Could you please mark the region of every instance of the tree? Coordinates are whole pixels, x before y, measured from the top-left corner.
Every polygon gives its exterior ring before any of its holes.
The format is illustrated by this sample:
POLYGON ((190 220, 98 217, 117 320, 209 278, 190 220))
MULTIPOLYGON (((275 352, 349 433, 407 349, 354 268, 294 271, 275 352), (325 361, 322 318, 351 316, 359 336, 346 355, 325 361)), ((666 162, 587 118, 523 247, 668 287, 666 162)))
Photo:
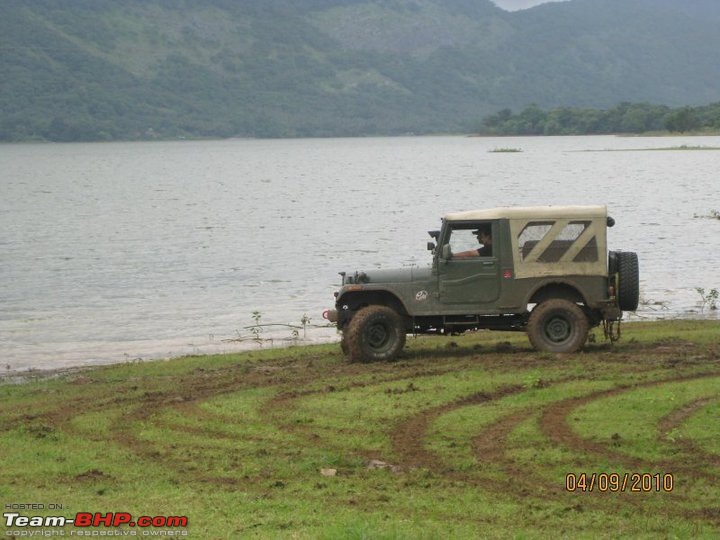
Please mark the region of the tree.
POLYGON ((508 108, 505 108, 492 115, 486 116, 483 120, 484 125, 491 128, 500 127, 508 121, 512 116, 512 110, 508 108))
POLYGON ((547 117, 547 113, 541 109, 535 104, 531 104, 522 111, 518 117, 520 133, 529 135, 534 134, 541 134, 544 132, 545 124, 547 117))
POLYGON ((693 109, 689 107, 684 107, 671 113, 666 116, 665 127, 672 132, 679 132, 683 133, 695 129, 699 128, 699 122, 693 109))

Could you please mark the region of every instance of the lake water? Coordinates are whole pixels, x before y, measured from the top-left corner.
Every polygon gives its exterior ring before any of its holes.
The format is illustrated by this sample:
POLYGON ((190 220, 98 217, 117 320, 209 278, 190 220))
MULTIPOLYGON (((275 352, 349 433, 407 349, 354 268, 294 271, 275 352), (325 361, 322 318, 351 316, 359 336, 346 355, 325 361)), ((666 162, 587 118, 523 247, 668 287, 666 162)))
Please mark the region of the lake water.
MULTIPOLYGON (((709 217, 720 205, 717 185, 720 151, 607 151, 720 145, 720 137, 568 137, 532 138, 410 137, 390 138, 21 145, 0 145, 0 371, 104 363, 233 350, 255 345, 252 312, 261 312, 260 323, 298 324, 305 313, 312 319, 304 342, 335 338, 334 330, 322 327, 321 310, 331 306, 341 270, 429 264, 426 230, 438 228, 440 216, 451 211, 518 205, 607 204, 618 225, 608 231, 610 248, 637 251, 640 257, 642 306, 636 317, 693 317, 700 298, 694 287, 720 288, 720 220, 709 217), (522 152, 491 152, 499 148, 516 148, 522 152)), ((264 327, 260 337, 276 344, 291 342, 292 327, 264 327)))

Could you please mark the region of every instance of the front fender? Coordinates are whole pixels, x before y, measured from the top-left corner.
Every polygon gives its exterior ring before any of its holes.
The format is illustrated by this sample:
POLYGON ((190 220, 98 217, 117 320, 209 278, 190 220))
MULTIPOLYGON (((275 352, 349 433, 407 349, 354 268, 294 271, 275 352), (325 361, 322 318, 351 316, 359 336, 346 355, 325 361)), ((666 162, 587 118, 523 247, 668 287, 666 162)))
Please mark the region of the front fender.
POLYGON ((387 290, 378 288, 376 289, 363 286, 362 289, 341 290, 336 302, 337 318, 337 325, 340 330, 350 321, 355 313, 364 307, 371 305, 383 305, 389 307, 402 316, 407 317, 409 313, 405 304, 395 293, 387 290))

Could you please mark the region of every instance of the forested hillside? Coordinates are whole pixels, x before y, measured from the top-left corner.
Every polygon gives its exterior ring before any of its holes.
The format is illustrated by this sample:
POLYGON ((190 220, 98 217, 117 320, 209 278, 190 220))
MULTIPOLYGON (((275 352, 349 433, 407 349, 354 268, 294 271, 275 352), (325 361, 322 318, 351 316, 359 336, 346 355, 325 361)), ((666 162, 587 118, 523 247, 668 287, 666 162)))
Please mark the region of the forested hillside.
POLYGON ((485 117, 503 109, 522 110, 532 103, 547 109, 558 107, 611 108, 622 102, 646 102, 668 107, 694 106, 720 102, 720 1, 702 0, 575 0, 509 13, 487 0, 5 0, 0 3, 0 140, 94 140, 240 136, 271 137, 460 132, 474 131, 485 117))

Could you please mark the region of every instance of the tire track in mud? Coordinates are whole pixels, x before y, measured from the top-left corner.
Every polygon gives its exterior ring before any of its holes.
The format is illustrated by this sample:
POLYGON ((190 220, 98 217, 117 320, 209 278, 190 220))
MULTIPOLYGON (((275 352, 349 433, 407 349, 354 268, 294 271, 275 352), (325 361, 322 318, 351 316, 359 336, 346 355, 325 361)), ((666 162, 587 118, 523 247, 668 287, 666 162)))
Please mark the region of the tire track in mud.
MULTIPOLYGON (((629 505, 636 514, 648 513, 646 501, 630 493, 614 493, 610 495, 597 492, 582 493, 582 499, 575 493, 568 492, 562 482, 552 482, 538 474, 537 467, 517 463, 513 458, 507 455, 507 440, 517 426, 538 411, 532 405, 500 419, 472 438, 473 451, 480 464, 485 463, 499 467, 506 476, 503 480, 496 479, 490 480, 478 479, 474 482, 481 488, 490 490, 504 498, 515 497, 530 504, 534 501, 546 501, 551 500, 564 504, 563 512, 582 512, 588 507, 604 512, 626 512, 629 505)), ((681 513, 673 511, 677 517, 688 517, 681 513)))
MULTIPOLYGON (((521 349, 511 352, 500 353, 489 351, 479 354, 477 349, 465 350, 450 349, 425 351, 411 358, 395 363, 347 363, 343 365, 355 367, 350 374, 343 369, 328 373, 321 388, 304 389, 293 384, 293 389, 282 389, 262 406, 260 410, 261 415, 284 431, 303 437, 311 444, 317 446, 324 443, 329 449, 335 446, 332 441, 324 440, 313 431, 311 427, 283 422, 282 417, 293 408, 293 402, 302 398, 329 392, 340 392, 411 379, 444 375, 450 373, 460 373, 466 370, 485 369, 489 371, 509 371, 519 369, 538 368, 538 360, 535 354, 528 355, 526 350, 521 349), (334 381, 341 376, 345 378, 358 374, 368 375, 367 369, 372 369, 372 378, 365 381, 334 381), (438 362, 433 361, 436 357, 442 360, 438 362), (429 368, 427 362, 433 362, 429 368)), ((374 453, 362 453, 365 458, 383 460, 387 458, 374 453)), ((484 399, 480 393, 460 399, 484 399)))
MULTIPOLYGON (((310 426, 287 422, 283 419, 294 407, 293 402, 310 396, 328 393, 343 392, 401 381, 437 376, 455 372, 459 370, 477 367, 476 365, 466 365, 461 367, 452 364, 431 368, 419 369, 413 365, 411 371, 395 371, 387 372, 387 376, 365 381, 344 381, 326 380, 326 382, 334 382, 334 384, 324 384, 322 388, 281 391, 259 408, 259 412, 268 422, 273 424, 286 433, 303 438, 309 444, 315 447, 321 446, 327 449, 333 449, 338 447, 336 442, 320 435, 310 426)), ((373 452, 365 452, 358 450, 358 454, 369 460, 376 459, 383 461, 385 458, 373 452)))
MULTIPOLYGON (((705 462, 702 457, 700 463, 693 466, 687 466, 687 455, 677 458, 658 460, 643 459, 610 449, 604 444, 586 439, 574 433, 567 421, 568 416, 577 408, 596 400, 618 395, 630 391, 661 386, 667 384, 719 377, 720 373, 710 372, 650 381, 631 385, 626 385, 576 398, 568 398, 547 407, 541 415, 539 423, 542 433, 556 444, 577 452, 591 454, 608 462, 622 463, 630 470, 642 471, 647 470, 662 473, 672 473, 675 478, 681 472, 685 478, 703 479, 713 483, 717 482, 718 474, 708 471, 704 468, 705 462)), ((720 514, 715 507, 687 510, 679 508, 674 503, 671 507, 664 509, 664 513, 684 519, 701 519, 716 526, 720 525, 720 514)), ((705 400, 698 400, 692 404, 687 405, 661 419, 658 425, 661 431, 661 440, 664 433, 664 428, 682 420, 704 404, 705 400)), ((645 499, 636 497, 631 493, 618 493, 620 499, 641 511, 645 511, 646 503, 645 499)), ((675 492, 670 494, 675 502, 695 502, 692 496, 675 492)), ((597 492, 583 495, 594 495, 593 500, 603 502, 603 495, 597 492)), ((646 512, 653 512, 654 508, 648 504, 646 512)))
POLYGON ((315 365, 312 360, 280 360, 257 364, 240 363, 215 370, 200 368, 176 377, 176 384, 171 388, 162 388, 163 380, 156 381, 151 377, 139 378, 128 377, 129 384, 111 397, 93 387, 97 384, 104 385, 104 381, 82 374, 68 380, 69 384, 93 389, 78 396, 70 396, 49 410, 30 414, 18 414, 7 419, 0 426, 4 429, 10 429, 18 425, 33 421, 44 421, 61 427, 77 415, 103 411, 110 409, 123 408, 136 419, 143 419, 163 408, 200 401, 236 391, 251 388, 260 388, 290 384, 306 385, 315 380, 318 375, 327 371, 323 368, 315 365), (145 390, 138 395, 137 390, 145 390))
POLYGON ((405 468, 413 468, 422 467, 430 469, 437 469, 441 459, 433 452, 424 448, 425 434, 432 423, 441 416, 459 408, 494 401, 513 394, 518 394, 527 389, 520 385, 513 385, 498 389, 494 392, 481 392, 459 399, 455 401, 424 410, 417 414, 397 424, 391 432, 390 437, 394 453, 401 459, 399 465, 405 468))
POLYGON ((666 442, 670 442, 680 447, 684 453, 694 456, 697 461, 707 463, 716 466, 720 466, 720 455, 708 452, 700 448, 695 442, 690 439, 684 438, 671 438, 670 433, 684 422, 696 412, 706 406, 720 401, 718 397, 703 398, 687 404, 681 408, 674 411, 663 418, 659 421, 660 438, 666 442))
MULTIPOLYGON (((391 436, 395 453, 403 458, 401 465, 406 467, 419 466, 432 468, 440 462, 437 456, 423 447, 423 443, 427 430, 435 419, 455 409, 469 405, 473 405, 521 392, 525 388, 513 387, 509 393, 502 390, 495 393, 470 396, 451 403, 425 410, 398 424, 391 436)), ((521 420, 527 415, 519 412, 499 420, 485 436, 479 435, 473 438, 473 446, 480 461, 488 461, 489 456, 499 460, 505 453, 502 444, 497 444, 498 441, 503 441, 521 420), (484 441, 491 441, 487 445, 484 441)), ((656 365, 638 365, 631 363, 623 366, 622 373, 655 373, 660 367, 656 365)), ((561 378, 545 382, 545 387, 575 380, 586 381, 593 377, 561 378)), ((667 382, 686 380, 697 378, 697 374, 673 378, 667 382)), ((662 356, 676 352, 674 348, 666 347, 662 350, 662 356)), ((518 368, 538 367, 532 363, 523 361, 518 368)), ((622 363, 620 358, 610 358, 615 364, 622 363)), ((674 367, 680 360, 668 360, 674 367)), ((617 392, 625 390, 612 389, 604 392, 617 392)), ((708 377, 720 375, 720 373, 708 373, 708 377)), ((536 408, 532 407, 526 412, 537 412, 536 408)), ((528 476, 525 471, 514 476, 528 476)), ((661 382, 650 382, 649 386, 663 383, 661 382)), ((658 348, 654 344, 650 348, 658 348)), ((715 358, 712 354, 709 358, 715 358)))
MULTIPOLYGON (((184 433, 213 440, 231 440, 233 435, 208 426, 198 425, 194 426, 172 423, 158 417, 163 411, 174 410, 184 416, 191 416, 196 419, 216 420, 218 416, 200 408, 200 404, 208 399, 248 389, 275 387, 282 387, 292 382, 301 385, 311 384, 317 375, 317 370, 305 363, 297 365, 285 366, 263 364, 247 372, 245 366, 237 366, 241 373, 233 377, 227 377, 226 372, 214 373, 210 379, 197 384, 197 378, 191 377, 181 380, 177 388, 163 394, 160 401, 152 404, 147 401, 135 406, 135 414, 130 414, 116 422, 111 429, 113 441, 143 459, 155 462, 162 462, 163 466, 179 471, 187 471, 187 464, 179 454, 187 447, 173 448, 161 445, 156 441, 142 439, 133 432, 132 425, 139 420, 152 421, 156 428, 166 428, 173 434, 184 433)), ((195 478, 199 482, 223 485, 237 485, 247 479, 229 476, 203 474, 196 471, 195 478)))
MULTIPOLYGON (((466 471, 458 472, 449 467, 442 465, 442 458, 424 447, 426 433, 434 421, 442 416, 460 408, 496 401, 509 396, 520 394, 531 389, 523 385, 510 385, 489 393, 474 394, 443 405, 427 409, 397 424, 390 435, 392 442, 394 453, 400 457, 400 466, 404 468, 414 468, 423 467, 446 476, 498 493, 506 494, 514 492, 523 498, 531 489, 537 493, 537 485, 526 481, 531 476, 528 472, 514 466, 505 457, 505 439, 528 415, 537 410, 535 406, 525 407, 511 414, 502 417, 472 438, 471 446, 479 464, 497 465, 505 471, 510 479, 506 481, 484 477, 466 471)), ((584 380, 576 377, 562 377, 554 380, 543 381, 542 388, 548 388, 555 385, 584 380)))
MULTIPOLYGON (((0 426, 3 430, 20 426, 37 425, 50 431, 61 431, 69 435, 88 436, 88 432, 74 425, 74 419, 88 413, 122 411, 122 415, 110 424, 107 439, 120 447, 124 448, 142 460, 148 460, 179 471, 187 471, 187 463, 178 456, 173 456, 171 445, 142 439, 135 434, 136 423, 144 421, 155 422, 155 427, 162 427, 162 421, 158 421, 158 415, 169 409, 178 410, 181 414, 193 408, 204 413, 197 405, 207 399, 245 389, 281 386, 291 383, 303 385, 309 384, 318 376, 328 370, 313 363, 313 358, 305 358, 298 360, 281 360, 256 364, 240 363, 215 370, 201 368, 177 376, 173 387, 167 388, 167 377, 157 380, 151 377, 134 379, 130 375, 127 387, 109 396, 96 386, 106 383, 83 374, 70 379, 68 383, 90 391, 66 397, 52 409, 31 414, 19 414, 6 419, 0 426)), ((238 478, 216 477, 205 477, 198 475, 196 480, 225 484, 238 482, 238 478)), ((211 438, 218 434, 206 428, 193 430, 195 434, 211 438)), ((182 431, 177 425, 171 425, 169 432, 173 434, 182 431)), ((343 365, 339 365, 340 371, 346 371, 343 365)))
MULTIPOLYGON (((424 467, 450 477, 458 477, 469 483, 504 496, 514 495, 522 499, 566 498, 572 502, 574 494, 566 492, 564 485, 551 484, 545 479, 538 476, 536 468, 519 464, 512 458, 507 456, 507 439, 519 424, 538 411, 536 406, 528 406, 499 419, 472 438, 473 452, 479 464, 495 465, 503 471, 507 478, 502 480, 486 478, 481 475, 465 472, 458 474, 438 466, 441 462, 441 458, 423 446, 429 426, 439 417, 461 407, 489 402, 509 395, 521 393, 525 387, 509 387, 492 394, 478 394, 423 411, 400 423, 391 435, 395 453, 402 457, 400 465, 404 467, 424 467)), ((664 465, 635 458, 609 449, 604 445, 586 440, 574 434, 566 421, 568 414, 577 407, 595 400, 633 390, 666 384, 719 376, 720 372, 675 377, 613 388, 555 402, 545 407, 538 420, 542 433, 556 444, 566 446, 572 450, 591 453, 628 465, 632 468, 673 467, 665 470, 686 472, 697 477, 708 476, 714 480, 715 475, 707 475, 696 468, 680 467, 677 460, 673 460, 664 465)), ((613 511, 629 505, 640 511, 653 511, 651 506, 646 508, 646 501, 629 493, 617 493, 612 500, 602 493, 587 493, 587 501, 602 510, 613 511)), ((677 509, 671 512, 679 518, 697 519, 694 513, 677 509)), ((699 512, 705 520, 716 524, 720 523, 704 509, 699 512)), ((569 378, 548 382, 546 386, 585 379, 569 378)), ((692 500, 685 496, 674 493, 674 500, 678 502, 692 500)), ((705 401, 701 399, 692 410, 704 405, 705 401)), ((567 509, 578 509, 571 505, 567 509)))
MULTIPOLYGON (((240 364, 215 371, 198 370, 178 377, 177 384, 171 389, 149 386, 141 396, 136 393, 110 397, 99 394, 88 401, 81 397, 70 399, 57 410, 34 415, 32 419, 50 422, 59 429, 74 430, 70 423, 75 416, 89 412, 122 409, 124 417, 117 419, 110 428, 112 440, 141 458, 186 473, 188 461, 166 444, 140 439, 133 430, 136 421, 151 421, 157 427, 167 426, 172 434, 185 432, 213 440, 227 440, 233 436, 210 427, 180 425, 158 418, 161 412, 170 409, 198 420, 218 418, 199 406, 204 400, 249 388, 277 388, 277 394, 257 407, 259 414, 279 429, 303 437, 313 446, 332 446, 332 441, 319 439, 308 426, 283 422, 283 415, 294 406, 294 401, 311 395, 386 384, 391 382, 480 368, 525 370, 538 367, 537 357, 515 357, 508 363, 494 354, 482 358, 453 359, 427 368, 422 362, 404 362, 397 364, 350 364, 312 365, 312 359, 255 364, 240 364), (367 380, 353 381, 355 375, 362 375, 367 380)), ((450 476, 507 497, 514 494, 522 498, 560 497, 564 492, 563 486, 550 485, 529 467, 520 465, 506 455, 506 439, 529 414, 539 412, 534 407, 504 416, 472 439, 472 448, 479 462, 488 462, 502 467, 508 477, 507 481, 492 481, 469 472, 445 472, 450 476)), ((443 459, 422 446, 428 430, 436 419, 458 408, 490 402, 527 390, 522 386, 509 386, 485 393, 478 393, 426 409, 394 426, 388 434, 395 454, 400 457, 402 468, 421 467, 437 470, 443 459)), ((544 408, 540 421, 551 433, 542 432, 557 444, 568 444, 572 450, 576 441, 567 422, 567 416, 573 410, 572 401, 590 397, 568 399, 544 408)), ((257 480, 224 474, 212 474, 211 470, 193 472, 194 481, 219 485, 259 487, 257 480)), ((649 382, 604 391, 618 393, 642 387, 720 375, 712 373, 649 382)), ((627 372, 657 372, 657 364, 644 369, 636 365, 627 365, 627 372)), ((666 432, 682 420, 682 415, 665 419, 666 432)), ((548 381, 548 385, 587 379, 577 377, 548 381)), ((598 456, 610 449, 598 444, 598 456)), ((628 503, 623 496, 617 508, 628 503)), ((630 502, 641 507, 642 502, 630 502)), ((614 503, 604 502, 604 508, 614 503)))
MULTIPOLYGON (((282 368, 277 371, 260 365, 257 373, 251 377, 244 375, 233 380, 211 381, 198 385, 191 376, 171 391, 146 396, 143 402, 134 406, 134 412, 115 422, 111 430, 113 441, 142 458, 151 461, 162 462, 164 466, 183 471, 187 471, 187 463, 178 456, 173 456, 172 448, 161 446, 155 441, 143 440, 134 434, 131 427, 134 422, 151 419, 156 427, 167 427, 171 433, 188 433, 194 436, 206 437, 210 440, 230 440, 234 435, 209 427, 176 424, 157 417, 162 411, 173 409, 184 415, 200 419, 217 420, 218 416, 199 407, 206 399, 246 389, 277 387, 277 394, 263 403, 259 403, 257 409, 260 415, 284 432, 303 435, 311 445, 318 446, 321 438, 304 426, 283 423, 280 415, 288 410, 294 400, 317 394, 361 388, 416 377, 423 377, 439 375, 457 370, 458 366, 452 363, 434 368, 426 368, 415 365, 408 366, 411 372, 396 370, 392 364, 342 364, 310 369, 305 366, 290 370, 282 368), (364 381, 351 381, 352 377, 360 374, 371 377, 364 381)), ((236 485, 249 479, 224 476, 196 475, 199 481, 225 485, 236 485)))
POLYGON ((717 475, 700 470, 696 467, 686 467, 683 462, 676 459, 670 459, 659 462, 644 459, 613 450, 605 444, 587 439, 575 433, 567 421, 567 417, 576 409, 593 401, 619 395, 631 391, 656 387, 667 384, 719 377, 720 373, 711 372, 650 381, 631 385, 623 385, 607 390, 596 392, 583 396, 565 399, 551 405, 545 409, 540 418, 540 428, 544 435, 556 444, 580 453, 592 454, 610 462, 622 463, 631 469, 654 469, 669 471, 680 471, 694 477, 717 478, 717 475))
MULTIPOLYGON (((356 364, 342 363, 311 370, 303 366, 290 373, 285 368, 263 365, 250 377, 244 375, 233 380, 215 381, 189 385, 184 382, 172 391, 146 395, 141 403, 134 403, 134 411, 116 422, 112 429, 113 441, 145 459, 162 462, 179 470, 186 465, 181 461, 174 462, 169 455, 159 453, 155 442, 142 440, 133 434, 130 426, 133 422, 152 419, 156 427, 166 426, 170 432, 187 433, 194 436, 204 436, 211 440, 231 440, 235 435, 209 427, 172 423, 156 417, 164 410, 174 409, 184 416, 190 416, 197 420, 216 420, 220 417, 200 408, 200 403, 209 398, 249 388, 277 387, 277 394, 258 406, 258 413, 270 423, 274 424, 283 432, 303 437, 310 445, 334 448, 333 441, 324 439, 313 431, 312 426, 284 423, 283 418, 292 407, 294 401, 310 396, 333 392, 339 392, 385 384, 408 379, 436 376, 468 369, 478 369, 483 363, 472 357, 466 357, 464 362, 458 362, 456 358, 429 367, 410 362, 394 363, 356 364), (352 376, 364 375, 368 380, 353 381, 352 376)), ((239 482, 237 478, 207 477, 204 481, 226 484, 239 482)), ((197 380, 189 375, 190 384, 197 380)))
MULTIPOLYGON (((279 387, 277 394, 258 408, 260 416, 283 432, 301 438, 309 446, 331 450, 343 448, 335 439, 344 435, 337 432, 333 435, 319 434, 312 424, 291 423, 286 420, 287 416, 295 407, 294 402, 307 397, 329 393, 348 391, 401 381, 481 369, 493 370, 499 368, 507 369, 537 367, 537 358, 533 355, 527 355, 525 351, 517 351, 518 354, 490 354, 478 355, 476 349, 461 351, 451 349, 447 351, 437 351, 433 350, 393 363, 347 363, 339 364, 336 369, 327 372, 313 381, 314 388, 308 388, 296 383, 279 387), (351 379, 356 375, 364 375, 366 380, 356 381, 351 379), (434 361, 437 356, 440 360, 434 361)), ((375 460, 386 461, 387 457, 376 451, 357 449, 354 454, 368 461, 375 460)))
MULTIPOLYGON (((424 448, 423 443, 427 430, 434 420, 447 413, 458 408, 496 400, 526 390, 521 386, 510 386, 488 393, 478 393, 422 411, 410 418, 399 423, 389 434, 394 454, 400 457, 399 466, 403 468, 422 467, 435 468, 442 461, 436 454, 424 448)), ((445 368, 410 373, 402 372, 394 376, 372 381, 358 382, 336 388, 331 386, 322 388, 304 390, 300 389, 280 392, 262 407, 262 415, 286 431, 301 435, 311 444, 317 446, 324 443, 318 435, 310 427, 282 422, 279 412, 285 413, 293 408, 292 402, 307 396, 327 392, 348 390, 417 377, 437 375, 453 371, 461 371, 469 366, 453 365, 445 368)), ((499 456, 505 455, 498 445, 486 445, 479 442, 482 436, 475 437, 474 444, 476 454, 499 456)), ((509 433, 520 419, 511 415, 505 427, 501 421, 495 429, 509 433)), ((548 382, 546 386, 574 380, 586 380, 582 378, 563 378, 548 382)), ((366 457, 387 460, 385 456, 372 455, 366 457)), ((638 373, 638 366, 628 366, 633 373, 638 373)), ((698 378, 695 376, 677 378, 670 380, 680 380, 698 378)), ((657 366, 653 366, 641 371, 654 372, 657 366)), ((650 382, 650 386, 664 382, 650 382)), ((323 441, 331 446, 333 441, 323 441)), ((625 391, 614 389, 609 392, 625 391)), ((523 360, 523 367, 527 367, 523 360)))
POLYGON ((96 384, 104 385, 105 383, 82 374, 74 378, 68 379, 68 383, 81 389, 90 388, 89 392, 81 392, 79 396, 69 396, 48 411, 18 415, 5 421, 1 427, 7 429, 32 421, 43 421, 62 426, 77 415, 117 408, 126 408, 134 414, 142 417, 165 405, 183 401, 190 401, 224 393, 245 387, 261 387, 273 384, 272 376, 259 370, 254 371, 246 365, 229 366, 221 372, 208 372, 202 369, 178 377, 176 387, 169 389, 158 389, 162 381, 128 378, 130 384, 109 396, 96 388, 96 384), (141 394, 137 393, 138 389, 145 391, 141 394))

